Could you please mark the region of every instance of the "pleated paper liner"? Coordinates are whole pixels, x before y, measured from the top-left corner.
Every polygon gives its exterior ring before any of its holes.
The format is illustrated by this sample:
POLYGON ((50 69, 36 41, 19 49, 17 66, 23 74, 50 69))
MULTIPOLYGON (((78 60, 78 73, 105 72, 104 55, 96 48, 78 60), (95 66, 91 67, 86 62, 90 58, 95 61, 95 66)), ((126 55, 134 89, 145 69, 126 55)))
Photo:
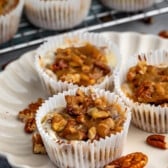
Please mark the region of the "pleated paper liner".
POLYGON ((25 0, 25 9, 26 15, 30 22, 38 27, 41 27, 46 29, 55 30, 61 30, 73 28, 73 27, 78 25, 79 24, 84 20, 88 13, 90 8, 91 2, 91 0, 54 0, 50 1, 32 0, 25 0))
POLYGON ((0 44, 8 41, 14 36, 18 29, 21 16, 23 8, 24 2, 24 0, 19 0, 19 1, 16 7, 4 15, 0 15, 0 44))

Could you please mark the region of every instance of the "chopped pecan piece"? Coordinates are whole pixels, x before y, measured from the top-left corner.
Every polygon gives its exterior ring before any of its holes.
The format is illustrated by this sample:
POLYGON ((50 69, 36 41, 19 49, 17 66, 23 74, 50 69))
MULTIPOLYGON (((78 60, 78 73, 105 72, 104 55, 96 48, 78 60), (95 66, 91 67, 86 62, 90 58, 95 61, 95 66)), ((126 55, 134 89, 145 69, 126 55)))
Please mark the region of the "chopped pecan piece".
POLYGON ((58 132, 62 131, 65 127, 67 123, 67 122, 66 118, 65 120, 63 116, 59 114, 55 114, 51 121, 51 126, 54 131, 58 132))
POLYGON ((72 96, 66 95, 65 97, 67 104, 67 113, 71 114, 72 115, 78 115, 82 114, 86 112, 86 106, 84 106, 84 98, 80 96, 72 96))
POLYGON ((87 113, 94 119, 102 119, 106 118, 110 116, 110 113, 107 111, 100 110, 95 107, 94 108, 90 108, 87 113))
POLYGON ((110 70, 109 66, 99 61, 95 61, 94 64, 94 65, 98 67, 102 70, 103 70, 104 74, 105 75, 109 73, 110 73, 111 70, 110 70))
POLYGON ((44 145, 41 137, 39 133, 34 133, 32 137, 33 147, 33 153, 36 154, 46 154, 45 146, 44 145))
POLYGON ((97 131, 96 132, 96 127, 91 127, 88 131, 88 138, 92 140, 95 139, 97 131))
POLYGON ((24 129, 26 133, 33 133, 36 129, 36 125, 35 118, 30 118, 26 121, 24 129))
POLYGON ((29 118, 33 118, 35 115, 35 111, 32 111, 28 109, 23 109, 25 110, 20 111, 18 115, 18 119, 22 121, 22 122, 26 122, 29 118))
MULTIPOLYGON (((23 122, 24 122, 25 126, 24 124, 24 130, 25 132, 30 134, 31 133, 35 132, 36 130, 36 125, 35 118, 36 112, 41 104, 43 103, 43 99, 42 98, 38 98, 36 102, 30 103, 27 108, 19 112, 18 117, 19 120, 23 122)), ((42 141, 41 137, 39 133, 34 133, 32 136, 33 149, 33 153, 38 154, 44 154, 46 153, 45 148, 42 141)))
POLYGON ((153 17, 147 17, 143 19, 142 18, 143 23, 148 24, 148 25, 153 23, 153 17))
POLYGON ((37 110, 42 103, 43 101, 43 99, 39 98, 36 102, 29 104, 27 108, 19 112, 18 117, 18 119, 22 121, 22 122, 26 122, 29 118, 34 118, 37 110))

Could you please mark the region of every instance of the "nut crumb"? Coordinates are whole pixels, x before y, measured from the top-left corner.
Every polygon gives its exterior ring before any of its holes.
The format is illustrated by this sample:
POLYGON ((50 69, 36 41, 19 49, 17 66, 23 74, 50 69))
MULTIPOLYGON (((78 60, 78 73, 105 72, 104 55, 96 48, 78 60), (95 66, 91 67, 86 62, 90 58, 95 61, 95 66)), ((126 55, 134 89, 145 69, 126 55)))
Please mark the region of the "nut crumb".
POLYGON ((34 133, 32 137, 33 147, 33 153, 36 154, 46 154, 45 146, 44 146, 43 142, 39 133, 34 133))

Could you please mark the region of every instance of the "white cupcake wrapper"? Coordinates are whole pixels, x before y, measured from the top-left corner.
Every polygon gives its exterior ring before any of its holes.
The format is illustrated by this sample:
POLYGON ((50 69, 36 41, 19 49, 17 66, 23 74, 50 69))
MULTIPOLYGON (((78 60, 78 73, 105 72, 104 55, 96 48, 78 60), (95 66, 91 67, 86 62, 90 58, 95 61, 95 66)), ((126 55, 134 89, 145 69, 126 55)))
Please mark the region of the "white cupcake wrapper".
POLYGON ((0 15, 0 43, 2 43, 6 42, 12 38, 15 34, 17 32, 20 20, 20 19, 22 12, 24 1, 25 0, 19 0, 18 4, 17 4, 16 8, 15 8, 8 13, 4 15, 0 15))
MULTIPOLYGON (((75 95, 77 88, 72 90, 71 90, 55 95, 45 102, 39 109, 36 116, 36 121, 37 127, 41 135, 48 154, 51 160, 60 168, 64 167, 83 168, 100 168, 111 161, 121 156, 123 150, 127 135, 130 121, 131 117, 131 113, 128 108, 122 101, 119 97, 113 93, 98 89, 93 89, 97 96, 102 96, 106 97, 109 102, 115 102, 121 105, 121 108, 126 111, 126 120, 123 127, 122 131, 104 139, 100 139, 99 141, 92 141, 94 142, 88 141, 71 141, 71 143, 67 142, 69 141, 59 139, 54 141, 44 130, 41 125, 41 121, 44 116, 49 112, 58 107, 66 106, 64 95, 75 95)), ((86 94, 89 90, 89 88, 81 88, 86 94)))
POLYGON ((73 27, 81 23, 87 15, 90 7, 91 1, 92 0, 84 0, 86 1, 80 0, 67 0, 61 1, 63 0, 51 1, 31 0, 26 0, 25 3, 25 11, 27 16, 31 23, 39 27, 45 28, 48 29, 57 30, 68 29, 73 27))
POLYGON ((130 12, 142 10, 152 6, 155 2, 157 0, 101 0, 102 3, 106 6, 110 8, 112 8, 116 9, 120 11, 125 11, 130 12))
POLYGON ((148 132, 161 133, 167 133, 168 131, 168 107, 161 107, 159 104, 158 106, 142 103, 134 102, 125 95, 121 89, 122 82, 123 83, 126 79, 126 75, 130 67, 134 66, 136 65, 138 61, 138 57, 139 57, 143 60, 147 60, 148 65, 149 64, 156 65, 163 64, 163 65, 168 63, 168 52, 166 51, 156 51, 154 52, 150 52, 146 54, 139 54, 137 58, 137 55, 133 57, 126 62, 119 71, 115 74, 114 79, 115 90, 123 99, 126 103, 128 105, 132 108, 132 123, 139 128, 143 130, 148 132))
MULTIPOLYGON (((88 33, 86 32, 82 33, 78 32, 76 33, 70 33, 60 36, 56 36, 51 38, 38 49, 36 53, 35 60, 35 66, 45 88, 49 95, 55 94, 59 92, 73 88, 78 87, 78 86, 71 83, 63 82, 59 80, 59 81, 50 76, 46 73, 46 69, 41 66, 39 62, 39 59, 44 60, 45 57, 48 52, 56 51, 56 49, 61 47, 76 46, 80 46, 85 44, 88 42, 98 47, 107 46, 108 50, 107 53, 107 59, 112 71, 113 71, 116 64, 120 64, 121 60, 121 57, 116 45, 113 42, 105 40, 101 35, 94 33, 88 33)), ((110 76, 106 76, 102 82, 98 84, 92 86, 96 88, 107 89, 111 86, 113 82, 113 78, 110 76)))

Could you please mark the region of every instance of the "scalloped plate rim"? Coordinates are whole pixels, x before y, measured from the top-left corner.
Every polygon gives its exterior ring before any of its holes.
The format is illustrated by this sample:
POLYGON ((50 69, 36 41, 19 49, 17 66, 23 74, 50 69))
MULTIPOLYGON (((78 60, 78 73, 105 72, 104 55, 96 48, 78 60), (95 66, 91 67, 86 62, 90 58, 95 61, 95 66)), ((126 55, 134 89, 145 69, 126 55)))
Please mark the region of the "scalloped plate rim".
MULTIPOLYGON (((109 35, 109 36, 111 35, 115 35, 119 38, 121 37, 119 36, 126 34, 131 37, 132 35, 133 37, 133 35, 138 37, 139 38, 146 37, 150 37, 157 40, 165 41, 167 44, 168 46, 168 40, 162 38, 152 34, 143 34, 136 32, 117 32, 108 31, 104 32, 101 32, 101 34, 105 37, 109 35)), ((14 160, 15 156, 14 156, 10 153, 5 152, 5 153, 0 151, 0 156, 7 158, 7 159, 11 166, 23 168, 32 168, 28 165, 25 165, 17 163, 14 160)), ((33 51, 29 51, 25 53, 20 57, 16 60, 15 60, 8 65, 6 66, 5 70, 0 73, 0 77, 4 78, 3 77, 3 75, 4 73, 2 72, 6 72, 10 70, 10 64, 15 64, 13 65, 17 64, 17 63, 20 59, 24 59, 24 57, 31 55, 34 50, 33 51)), ((131 129, 135 129, 135 130, 138 128, 132 128, 132 127, 131 125, 131 129)), ((167 162, 167 166, 168 168, 168 164, 167 162)), ((147 134, 149 133, 144 133, 147 134)), ((154 167, 149 167, 152 168, 154 167)), ((166 168, 165 166, 164 168, 166 168)))

